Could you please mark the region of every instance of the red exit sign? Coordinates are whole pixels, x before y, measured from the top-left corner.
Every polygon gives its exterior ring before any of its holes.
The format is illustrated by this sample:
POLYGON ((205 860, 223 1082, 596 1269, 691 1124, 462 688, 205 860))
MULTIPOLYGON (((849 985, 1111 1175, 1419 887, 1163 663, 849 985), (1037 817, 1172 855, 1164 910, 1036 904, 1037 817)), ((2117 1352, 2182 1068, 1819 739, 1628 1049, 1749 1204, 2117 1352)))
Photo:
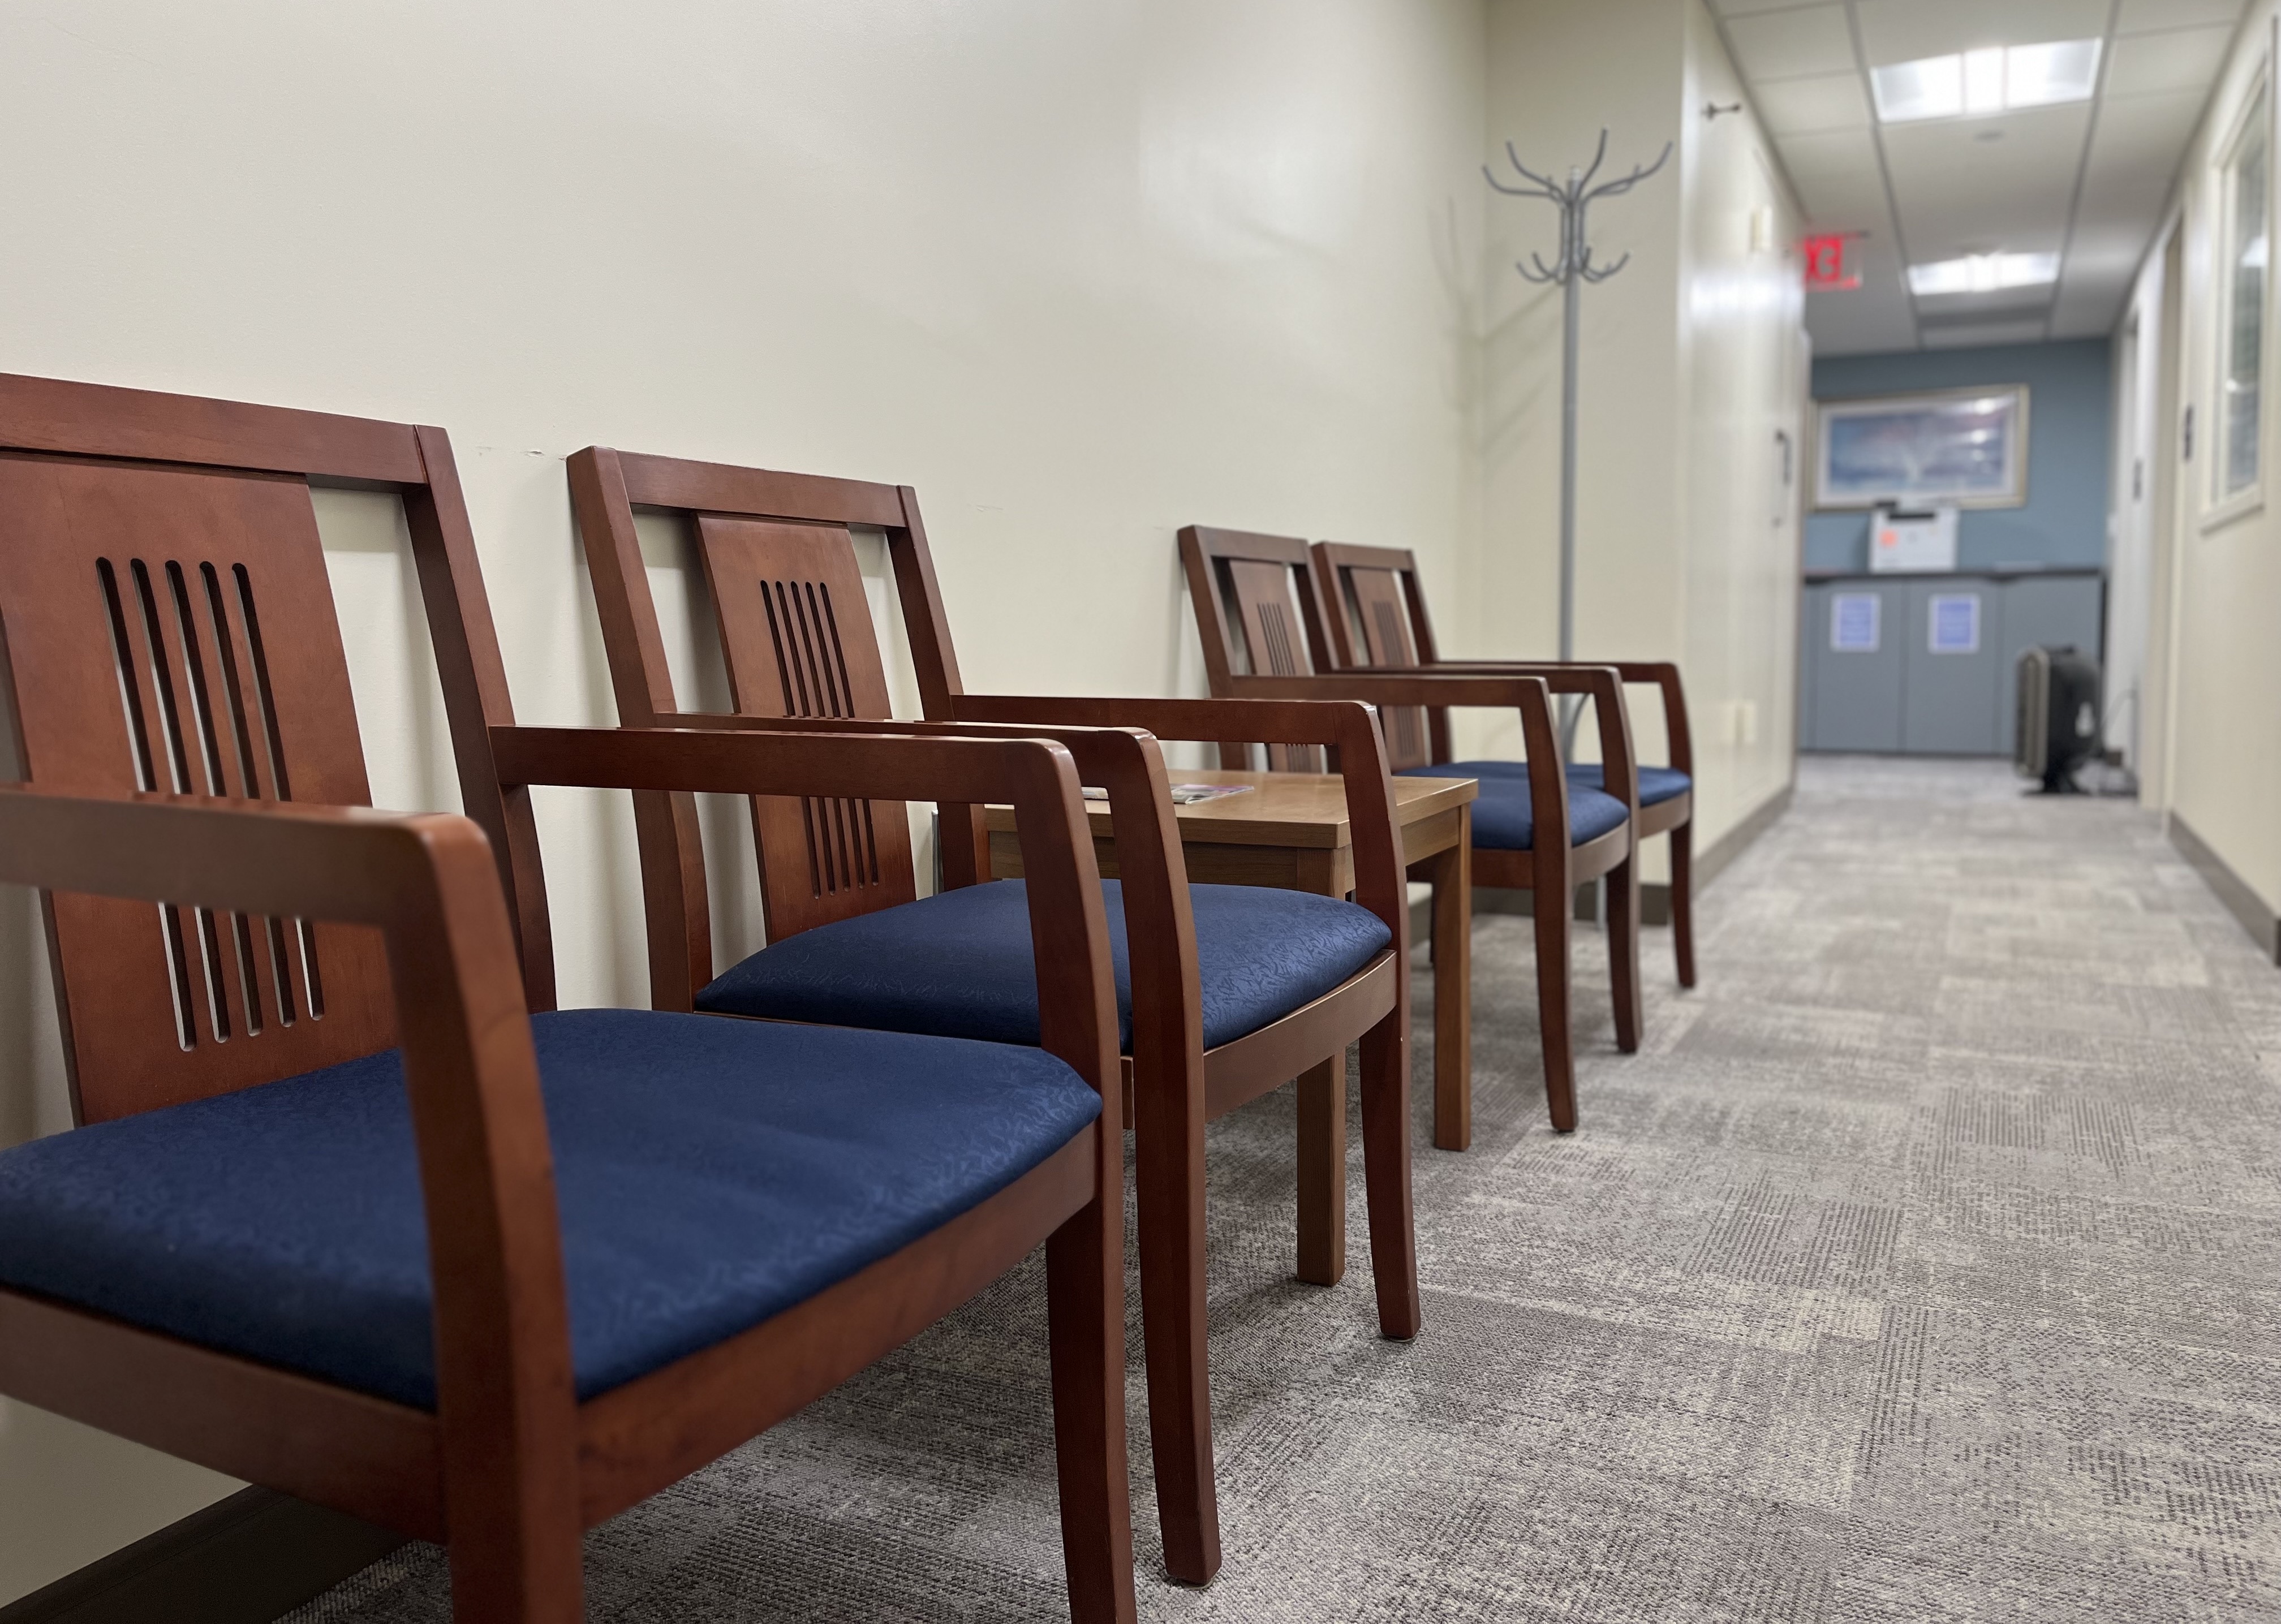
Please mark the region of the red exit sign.
POLYGON ((1844 267, 1846 244, 1861 233, 1816 234, 1804 238, 1804 283, 1808 290, 1840 290, 1860 289, 1862 281, 1858 274, 1847 275, 1844 267))

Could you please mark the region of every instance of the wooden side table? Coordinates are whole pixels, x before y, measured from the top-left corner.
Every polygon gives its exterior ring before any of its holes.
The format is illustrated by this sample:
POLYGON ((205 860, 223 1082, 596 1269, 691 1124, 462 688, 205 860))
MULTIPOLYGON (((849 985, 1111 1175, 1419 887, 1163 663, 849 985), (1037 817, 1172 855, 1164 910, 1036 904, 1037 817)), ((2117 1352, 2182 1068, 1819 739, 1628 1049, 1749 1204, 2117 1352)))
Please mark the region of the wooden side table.
MULTIPOLYGON (((1342 780, 1335 775, 1198 769, 1173 771, 1175 782, 1247 785, 1245 793, 1175 808, 1191 883, 1249 885, 1344 897, 1353 887, 1353 858, 1342 780)), ((1411 876, 1433 885, 1433 956, 1435 996, 1434 1144, 1460 1151, 1470 1144, 1470 1047, 1471 804, 1479 792, 1473 779, 1392 778, 1397 823, 1411 876)), ((1312 1068, 1299 1078, 1299 1275, 1312 1283, 1334 1284, 1343 1272, 1346 1082, 1343 1056, 1312 1068)), ((993 807, 986 811, 993 878, 1020 878, 1023 869, 1011 808, 993 807)), ((1110 810, 1104 802, 1087 805, 1102 875, 1117 875, 1110 810)))

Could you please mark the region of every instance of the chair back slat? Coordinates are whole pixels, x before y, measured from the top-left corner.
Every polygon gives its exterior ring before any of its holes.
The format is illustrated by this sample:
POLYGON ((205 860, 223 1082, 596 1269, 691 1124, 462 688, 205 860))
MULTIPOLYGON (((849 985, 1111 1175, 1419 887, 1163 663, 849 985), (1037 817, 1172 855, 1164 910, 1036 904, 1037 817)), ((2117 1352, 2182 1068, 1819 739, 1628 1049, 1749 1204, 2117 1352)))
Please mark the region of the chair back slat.
MULTIPOLYGON (((370 793, 337 614, 308 490, 313 481, 392 491, 402 497, 456 758, 464 809, 487 833, 515 922, 530 1007, 553 1006, 553 971, 544 884, 527 789, 499 784, 490 729, 514 721, 447 437, 438 429, 286 408, 0 373, 0 716, 12 723, 17 771, 41 788, 111 796, 146 793, 348 806, 369 805, 370 793)), ((391 988, 380 935, 367 928, 54 893, 43 897, 73 1106, 79 1121, 96 1122, 274 1080, 389 1048, 396 1040, 391 988)))
MULTIPOLYGON (((1311 552, 1328 611, 1331 653, 1335 665, 1414 668, 1421 664, 1421 651, 1412 631, 1416 578, 1410 553, 1396 550, 1332 547, 1318 544, 1311 552)), ((1389 708, 1382 715, 1391 769, 1396 770, 1429 765, 1434 759, 1432 731, 1424 707, 1389 708)))
MULTIPOLYGON (((710 514, 697 515, 696 536, 713 599, 735 709, 745 715, 887 720, 892 715, 885 669, 850 534, 845 526, 710 514)), ((772 938, 913 899, 916 893, 904 803, 819 798, 755 798, 751 802, 764 906, 772 938)))
MULTIPOLYGON (((888 536, 922 695, 955 694, 958 677, 909 491, 898 487, 588 447, 569 458, 569 479, 622 725, 669 726, 680 710, 633 519, 637 507, 688 519, 708 584, 735 713, 756 716, 893 718, 885 664, 850 527, 878 527, 888 536)), ((752 815, 765 925, 770 940, 916 898, 914 855, 903 802, 755 797, 752 815)), ((638 821, 652 928, 652 997, 658 1008, 684 1008, 713 973, 701 831, 688 797, 657 797, 638 821)))
MULTIPOLYGON (((265 472, 0 453, 0 612, 20 771, 43 788, 118 796, 143 793, 368 805, 368 783, 331 594, 305 480, 265 472)), ((92 1122, 260 1083, 375 1051, 393 1040, 388 978, 377 935, 368 930, 56 893, 45 900, 77 1114, 92 1122)))
MULTIPOLYGON (((1306 676, 1326 669, 1323 611, 1303 539, 1192 525, 1180 530, 1180 544, 1205 648, 1207 672, 1216 696, 1230 696, 1234 676, 1306 676)), ((1327 770, 1327 753, 1318 746, 1267 744, 1267 769, 1312 772, 1327 770)), ((1223 765, 1240 769, 1249 762, 1224 746, 1223 765)))

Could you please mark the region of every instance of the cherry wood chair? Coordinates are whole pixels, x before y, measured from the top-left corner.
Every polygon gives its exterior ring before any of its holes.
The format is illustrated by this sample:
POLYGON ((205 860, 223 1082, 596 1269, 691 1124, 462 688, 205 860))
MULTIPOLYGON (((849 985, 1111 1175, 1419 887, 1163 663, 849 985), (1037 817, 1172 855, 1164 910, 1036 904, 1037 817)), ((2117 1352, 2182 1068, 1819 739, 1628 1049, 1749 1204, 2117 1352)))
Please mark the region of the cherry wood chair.
MULTIPOLYGON (((1345 1049, 1359 1039, 1371 1250, 1381 1333, 1406 1340, 1420 1328, 1409 1174, 1407 914, 1390 785, 1371 715, 1359 704, 983 697, 964 693, 915 493, 909 488, 708 464, 591 447, 570 458, 569 479, 623 723, 725 729, 891 727, 885 674, 849 527, 884 531, 930 732, 1048 734, 1071 749, 1086 782, 1108 790, 1116 834, 1105 885, 1135 1128, 1141 1286, 1153 1450, 1168 1573, 1181 1582, 1203 1583, 1221 1562, 1205 1334, 1204 1123, 1299 1078, 1299 1276, 1328 1286, 1344 1272, 1345 1049), (1160 755, 1148 738, 1143 762, 1127 729, 1181 739, 1250 739, 1340 752, 1355 840, 1356 901, 1254 887, 1188 885, 1160 755), (676 696, 633 520, 638 508, 686 518, 709 584, 736 715, 684 712, 676 696)), ((653 999, 659 1008, 1035 1041, 1034 987, 996 967, 1030 960, 1017 883, 979 884, 991 871, 979 806, 942 808, 940 893, 918 900, 901 805, 755 800, 751 812, 770 945, 715 973, 696 812, 689 797, 654 796, 638 814, 653 940, 653 999)))
POLYGON ((1603 877, 1608 878, 1610 953, 1617 1046, 1634 1052, 1640 1039, 1635 845, 1638 810, 1628 715, 1614 673, 1602 668, 1512 667, 1459 676, 1388 669, 1336 671, 1327 652, 1332 615, 1306 543, 1297 538, 1190 525, 1179 531, 1179 544, 1212 691, 1230 696, 1337 696, 1380 705, 1390 764, 1396 772, 1479 778, 1481 793, 1473 805, 1472 874, 1474 885, 1527 889, 1560 902, 1534 909, 1539 1001, 1549 1117, 1558 1132, 1577 1125, 1571 1012, 1571 900, 1574 887, 1603 877), (1518 777, 1486 776, 1447 761, 1447 708, 1465 705, 1519 709, 1527 758, 1518 777), (1601 788, 1570 782, 1563 765, 1551 718, 1550 694, 1572 692, 1592 698, 1606 768, 1601 788))
POLYGON ((436 429, 0 375, 0 623, 23 787, 0 789, 0 879, 42 887, 77 1121, 74 1130, 0 1153, 0 1393, 448 1548, 457 1617, 535 1624, 582 1620, 581 1532, 736 1447, 916 1334, 1044 1243, 1063 1540, 1072 1617, 1089 1624, 1135 1618, 1124 1421, 1121 1119, 1107 923, 1073 760, 1049 741, 517 728, 447 439, 436 429), (547 907, 528 786, 541 784, 831 799, 1011 800, 1025 841, 1040 1028, 1036 1048, 630 1010, 554 1010, 547 907), (375 814, 309 489, 313 480, 395 490, 404 498, 469 817, 375 814))
MULTIPOLYGON (((1558 661, 1442 661, 1438 656, 1414 553, 1409 550, 1318 543, 1311 550, 1316 580, 1328 611, 1324 619, 1328 666, 1335 669, 1414 669, 1450 674, 1532 673, 1563 669, 1558 661)), ((1697 986, 1691 909, 1692 747, 1683 684, 1678 666, 1668 661, 1569 662, 1588 669, 1612 669, 1624 684, 1656 687, 1662 705, 1670 761, 1667 766, 1638 765, 1637 839, 1668 836, 1671 865, 1670 905, 1678 983, 1684 988, 1697 986)), ((1444 770, 1481 779, 1523 777, 1523 764, 1506 760, 1451 762, 1446 709, 1428 712, 1432 772, 1444 770)), ((1605 769, 1600 763, 1578 763, 1567 768, 1571 783, 1602 791, 1606 787, 1605 769)))

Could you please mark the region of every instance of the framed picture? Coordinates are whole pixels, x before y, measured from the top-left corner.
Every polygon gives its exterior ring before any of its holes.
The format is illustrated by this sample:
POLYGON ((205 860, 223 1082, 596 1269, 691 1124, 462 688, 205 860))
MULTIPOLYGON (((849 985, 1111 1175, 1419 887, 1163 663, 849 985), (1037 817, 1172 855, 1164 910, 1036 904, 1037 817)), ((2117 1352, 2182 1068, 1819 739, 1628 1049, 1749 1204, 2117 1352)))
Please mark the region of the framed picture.
POLYGON ((1863 508, 1883 505, 1914 507, 1939 503, 1970 507, 2018 507, 2026 501, 2029 389, 2023 384, 1817 403, 1816 507, 1863 508))

